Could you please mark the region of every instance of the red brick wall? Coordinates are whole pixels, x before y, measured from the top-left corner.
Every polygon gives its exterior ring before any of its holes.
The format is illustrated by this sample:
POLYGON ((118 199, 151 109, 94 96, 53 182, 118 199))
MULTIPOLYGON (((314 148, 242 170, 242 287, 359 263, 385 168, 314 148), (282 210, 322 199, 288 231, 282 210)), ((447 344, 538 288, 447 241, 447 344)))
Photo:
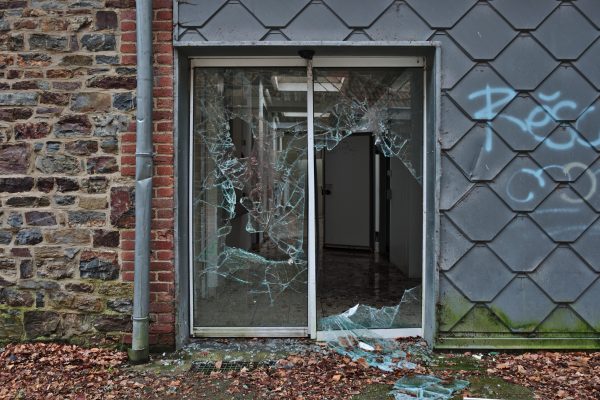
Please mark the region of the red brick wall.
MULTIPOLYGON (((154 84, 153 138, 154 148, 153 211, 150 280, 151 289, 150 304, 151 317, 150 340, 151 345, 174 345, 175 336, 174 285, 174 185, 173 84, 173 13, 171 0, 153 0, 154 16, 153 20, 154 84)), ((122 38, 120 50, 123 56, 122 62, 135 65, 135 9, 127 9, 122 12, 121 26, 122 38)), ((122 159, 122 174, 134 177, 135 171, 135 125, 131 124, 129 131, 123 136, 122 159)), ((124 233, 121 244, 123 261, 123 280, 133 281, 135 233, 131 230, 124 233)))

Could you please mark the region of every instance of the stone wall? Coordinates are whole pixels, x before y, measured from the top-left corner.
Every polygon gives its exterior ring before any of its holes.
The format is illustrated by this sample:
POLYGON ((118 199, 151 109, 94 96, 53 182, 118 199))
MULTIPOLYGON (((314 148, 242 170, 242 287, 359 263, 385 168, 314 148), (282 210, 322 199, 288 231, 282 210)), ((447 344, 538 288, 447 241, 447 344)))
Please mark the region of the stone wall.
MULTIPOLYGON (((135 111, 135 0, 0 0, 0 341, 63 339, 79 342, 123 343, 129 340, 132 297, 134 233, 135 111)), ((173 345, 173 244, 172 35, 171 1, 155 0, 155 138, 156 166, 151 278, 152 344, 168 346, 173 345)))

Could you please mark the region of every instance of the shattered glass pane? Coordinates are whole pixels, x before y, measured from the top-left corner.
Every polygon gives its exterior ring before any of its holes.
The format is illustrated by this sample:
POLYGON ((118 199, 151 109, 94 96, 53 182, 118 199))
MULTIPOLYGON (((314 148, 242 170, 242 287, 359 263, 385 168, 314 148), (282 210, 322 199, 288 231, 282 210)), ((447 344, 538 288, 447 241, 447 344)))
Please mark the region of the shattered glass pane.
POLYGON ((194 296, 194 322, 196 326, 223 327, 307 326, 307 281, 305 193, 307 163, 306 90, 281 90, 278 84, 279 77, 292 77, 306 81, 306 70, 302 68, 208 68, 195 70, 193 207, 195 275, 194 296))
POLYGON ((421 82, 419 69, 373 68, 317 68, 314 74, 315 131, 315 145, 317 150, 331 150, 345 138, 354 133, 370 133, 373 137, 375 146, 386 157, 400 159, 417 181, 421 184, 422 172, 422 121, 415 117, 422 106, 422 96, 417 95, 421 88, 415 86, 421 82))
MULTIPOLYGON (((420 286, 406 291, 399 306, 377 308, 361 305, 357 305, 338 315, 330 316, 322 319, 321 324, 324 330, 330 331, 327 337, 328 346, 339 354, 348 357, 353 361, 389 372, 400 370, 413 370, 417 368, 419 362, 429 362, 431 357, 429 348, 422 342, 406 341, 383 338, 368 328, 378 328, 385 329, 394 326, 394 322, 401 314, 403 306, 419 300, 417 297, 420 292, 420 286)), ((464 389, 470 384, 466 381, 458 380, 447 382, 431 375, 407 375, 396 381, 390 394, 397 400, 412 400, 423 399, 448 400, 452 398, 455 393, 464 389)))
POLYGON ((319 203, 325 204, 318 212, 321 256, 317 272, 319 317, 317 325, 319 330, 417 328, 421 325, 421 289, 404 290, 419 284, 421 279, 423 113, 422 70, 414 68, 314 68, 315 147, 323 160, 317 160, 317 182, 323 183, 319 203), (371 138, 371 161, 364 163, 364 155, 355 148, 347 146, 348 141, 359 136, 371 138), (372 239, 366 247, 363 235, 359 247, 356 232, 350 235, 338 233, 336 238, 331 232, 352 229, 370 230, 377 239, 372 239), (338 166, 340 161, 349 163, 337 175, 327 172, 341 167, 327 167, 329 159, 338 166), (353 191, 360 190, 368 191, 371 184, 372 198, 365 200, 353 191), (352 205, 352 212, 341 218, 344 201, 352 205), (339 311, 359 303, 345 314, 339 311), (357 254, 366 248, 371 256, 357 254), (343 193, 346 198, 340 200, 336 193, 343 193))
POLYGON ((349 357, 355 361, 361 359, 365 360, 369 365, 385 371, 392 371, 398 369, 413 369, 416 365, 407 360, 407 354, 397 341, 384 339, 369 329, 384 329, 397 328, 404 318, 403 313, 404 307, 410 307, 416 304, 420 304, 421 287, 416 287, 406 291, 398 305, 378 308, 358 304, 344 312, 338 315, 329 316, 321 319, 320 328, 325 331, 335 331, 328 343, 336 352, 349 357))
POLYGON ((466 388, 470 383, 463 380, 455 380, 450 383, 447 383, 436 377, 427 375, 416 375, 414 376, 404 376, 395 383, 391 394, 393 394, 395 400, 410 400, 421 399, 444 400, 448 400, 452 398, 453 394, 466 388))
MULTIPOLYGON (((307 77, 305 68, 196 68, 194 72, 193 168, 191 193, 193 234, 191 239, 194 262, 194 327, 306 327, 308 322, 307 203, 307 77)), ((415 187, 420 187, 422 171, 422 76, 417 69, 379 68, 315 69, 314 99, 315 119, 315 145, 317 152, 331 151, 345 138, 355 133, 370 135, 381 156, 397 161, 415 187)), ((384 313, 390 318, 389 327, 408 326, 399 317, 398 299, 394 298, 384 313)), ((356 310, 356 317, 367 312, 361 308, 356 310)), ((417 231, 409 234, 420 239, 417 231)))

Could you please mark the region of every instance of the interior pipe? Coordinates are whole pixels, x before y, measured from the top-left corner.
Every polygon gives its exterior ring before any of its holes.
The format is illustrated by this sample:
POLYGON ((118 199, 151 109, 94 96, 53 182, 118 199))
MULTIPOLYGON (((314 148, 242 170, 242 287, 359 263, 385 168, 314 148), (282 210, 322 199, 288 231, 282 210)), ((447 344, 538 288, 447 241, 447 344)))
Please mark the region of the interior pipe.
POLYGON ((135 211, 135 248, 133 322, 132 345, 128 352, 129 360, 133 363, 143 363, 149 361, 149 299, 150 245, 152 198, 153 150, 152 140, 153 80, 152 37, 152 0, 136 0, 137 83, 136 136, 135 211))

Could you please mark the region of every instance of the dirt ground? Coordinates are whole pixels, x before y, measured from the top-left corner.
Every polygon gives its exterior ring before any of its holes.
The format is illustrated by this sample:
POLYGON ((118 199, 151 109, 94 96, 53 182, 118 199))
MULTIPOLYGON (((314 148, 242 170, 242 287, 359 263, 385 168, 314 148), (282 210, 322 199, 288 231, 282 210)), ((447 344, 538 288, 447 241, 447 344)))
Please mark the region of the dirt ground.
POLYGON ((394 382, 404 375, 430 374, 448 381, 458 378, 471 382, 465 391, 455 394, 454 399, 469 397, 512 400, 541 399, 567 399, 580 400, 600 398, 600 353, 550 352, 506 353, 451 353, 407 354, 407 359, 419 365, 413 370, 402 370, 390 373, 368 366, 362 359, 354 360, 334 353, 326 347, 300 341, 280 341, 248 340, 241 342, 223 340, 202 342, 176 353, 155 355, 149 364, 134 366, 128 364, 125 352, 52 343, 10 344, 0 348, 0 399, 288 399, 303 400, 342 399, 346 400, 393 399, 388 394, 394 382))

